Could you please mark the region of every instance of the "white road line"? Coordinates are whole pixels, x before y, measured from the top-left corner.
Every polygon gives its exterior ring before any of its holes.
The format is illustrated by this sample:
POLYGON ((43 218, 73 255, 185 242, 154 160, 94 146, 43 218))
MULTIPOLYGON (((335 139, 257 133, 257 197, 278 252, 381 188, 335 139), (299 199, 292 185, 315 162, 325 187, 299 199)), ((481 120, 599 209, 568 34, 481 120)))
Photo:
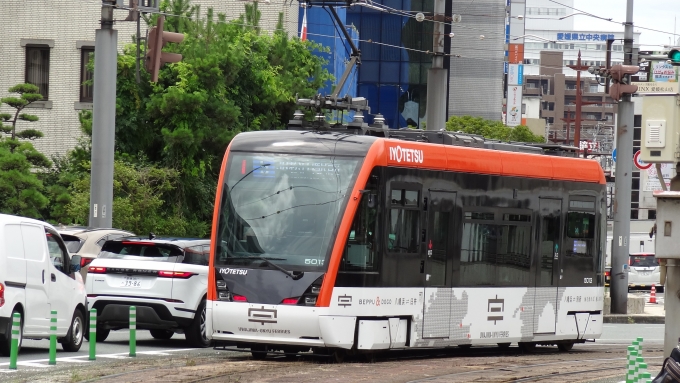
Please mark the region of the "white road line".
POLYGON ((33 367, 42 368, 47 368, 51 366, 43 364, 27 361, 23 362, 17 362, 17 366, 33 367))
MULTIPOLYGON (((142 351, 138 351, 137 354, 146 355, 152 355, 165 356, 177 352, 190 351, 195 349, 188 348, 186 349, 156 350, 142 351)), ((49 367, 48 363, 50 359, 39 359, 35 360, 18 361, 16 365, 20 366, 44 368, 49 367)), ((77 363, 87 363, 91 361, 87 360, 84 360, 89 358, 89 354, 77 356, 57 358, 58 361, 77 363)), ((124 353, 106 354, 97 354, 96 358, 123 359, 130 359, 128 351, 124 353)), ((8 362, 0 363, 0 367, 9 365, 9 361, 8 362)), ((4 372, 9 370, 0 370, 4 372)), ((8 371, 14 371, 13 369, 8 371)))
POLYGON ((87 363, 90 361, 88 360, 80 360, 79 361, 80 357, 66 357, 64 358, 56 358, 57 362, 63 362, 82 363, 87 363))

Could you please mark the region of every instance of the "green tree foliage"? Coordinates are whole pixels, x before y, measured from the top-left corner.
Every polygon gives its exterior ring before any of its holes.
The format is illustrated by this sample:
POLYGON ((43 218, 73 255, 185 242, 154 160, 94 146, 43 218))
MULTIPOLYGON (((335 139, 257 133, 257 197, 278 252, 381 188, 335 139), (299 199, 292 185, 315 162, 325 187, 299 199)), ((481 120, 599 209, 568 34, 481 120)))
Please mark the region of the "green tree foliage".
MULTIPOLYGON (((189 233, 188 221, 178 214, 168 214, 164 206, 166 202, 163 198, 173 190, 179 179, 177 171, 152 165, 139 165, 120 160, 116 160, 114 164, 114 173, 113 226, 127 229, 142 235, 151 232, 163 235, 169 234, 183 236, 189 233)), ((90 172, 84 172, 84 177, 74 180, 69 190, 71 196, 67 204, 62 206, 64 215, 72 219, 71 223, 80 224, 87 224, 89 212, 90 192, 90 172)), ((202 236, 207 235, 208 227, 206 223, 200 228, 192 228, 192 234, 202 236)), ((82 164, 85 168, 89 168, 91 162, 87 161, 82 164)))
POLYGON ((176 169, 179 173, 178 188, 165 200, 180 209, 191 222, 209 222, 212 218, 215 188, 222 158, 230 140, 239 132, 255 130, 283 128, 292 117, 295 107, 296 95, 301 98, 313 96, 332 77, 322 68, 324 61, 312 52, 324 49, 319 45, 287 36, 283 30, 280 16, 280 26, 271 34, 259 28, 260 12, 255 5, 248 5, 246 14, 228 23, 224 14, 214 15, 212 8, 199 18, 199 9, 186 0, 171 0, 164 4, 166 12, 185 16, 167 18, 168 29, 186 35, 181 44, 169 44, 165 50, 181 53, 183 57, 181 62, 161 67, 158 84, 151 84, 147 73, 142 73, 142 82, 138 84, 135 79, 135 51, 132 45, 119 56, 117 89, 116 150, 122 157, 135 158, 141 153, 152 163, 164 168, 176 169))
POLYGON ((9 88, 8 92, 20 95, 1 98, 0 103, 7 105, 15 110, 13 114, 0 113, 0 133, 4 133, 4 137, 0 134, 0 212, 35 217, 41 217, 40 210, 47 205, 48 199, 43 194, 43 184, 35 171, 44 169, 52 165, 50 161, 41 153, 36 150, 30 141, 43 136, 42 132, 34 129, 25 129, 17 131, 17 121, 33 122, 38 121, 38 116, 22 113, 23 109, 31 103, 42 99, 37 86, 29 84, 20 84, 9 88))
MULTIPOLYGON (((182 62, 161 66, 158 83, 150 83, 148 72, 141 72, 142 81, 137 84, 135 69, 136 46, 130 44, 118 58, 116 136, 116 161, 114 169, 114 188, 113 225, 145 235, 149 231, 163 235, 207 236, 209 231, 220 165, 229 141, 241 131, 283 128, 294 113, 296 95, 301 98, 313 96, 332 77, 322 68, 324 61, 312 53, 323 48, 319 45, 286 36, 281 15, 275 32, 259 28, 260 12, 255 5, 247 5, 246 14, 228 23, 224 14, 215 15, 211 9, 201 16, 200 8, 191 4, 190 0, 168 0, 160 3, 164 12, 184 17, 166 17, 166 30, 185 34, 181 44, 168 44, 165 50, 183 54, 182 62)), ((55 167, 45 177, 51 202, 47 215, 54 221, 69 224, 87 224, 89 206, 90 138, 92 130, 92 113, 80 112, 80 124, 86 137, 68 156, 55 160, 55 167)), ((156 24, 157 15, 146 20, 152 25, 156 24)))
POLYGON ((504 141, 527 142, 541 143, 545 141, 543 137, 534 134, 528 127, 521 125, 513 128, 505 125, 499 121, 486 120, 480 117, 464 116, 453 116, 446 122, 446 131, 459 131, 464 133, 480 135, 486 138, 504 141))

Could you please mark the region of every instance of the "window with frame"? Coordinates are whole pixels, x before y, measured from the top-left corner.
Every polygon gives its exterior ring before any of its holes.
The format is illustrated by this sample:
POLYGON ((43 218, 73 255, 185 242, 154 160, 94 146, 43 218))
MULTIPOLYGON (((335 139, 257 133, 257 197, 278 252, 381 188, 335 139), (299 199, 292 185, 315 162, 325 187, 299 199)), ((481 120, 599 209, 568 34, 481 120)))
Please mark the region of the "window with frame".
POLYGON ((531 212, 473 211, 466 211, 464 215, 464 220, 460 264, 460 286, 527 286, 530 280, 531 254, 531 212))
POLYGON ((94 56, 94 47, 83 47, 81 50, 80 77, 80 102, 93 102, 93 81, 94 73, 91 69, 89 65, 94 56))
POLYGON ((26 45, 26 52, 25 77, 25 82, 37 86, 39 89, 39 93, 43 96, 43 100, 48 100, 49 92, 50 55, 50 49, 48 46, 38 45, 26 45))
POLYGON ((65 274, 68 274, 68 263, 70 259, 68 253, 64 244, 60 242, 55 234, 46 231, 47 242, 48 246, 48 250, 50 257, 51 262, 57 270, 65 274))
POLYGON ((568 241, 566 251, 566 256, 593 257, 595 249, 593 247, 595 239, 596 224, 595 207, 595 202, 594 198, 590 199, 587 197, 582 197, 578 199, 571 199, 569 202, 569 211, 567 215, 567 233, 568 241))
POLYGON ((419 203, 420 195, 420 190, 401 188, 393 188, 390 194, 390 203, 387 246, 388 252, 395 253, 418 253, 418 239, 420 215, 419 203))

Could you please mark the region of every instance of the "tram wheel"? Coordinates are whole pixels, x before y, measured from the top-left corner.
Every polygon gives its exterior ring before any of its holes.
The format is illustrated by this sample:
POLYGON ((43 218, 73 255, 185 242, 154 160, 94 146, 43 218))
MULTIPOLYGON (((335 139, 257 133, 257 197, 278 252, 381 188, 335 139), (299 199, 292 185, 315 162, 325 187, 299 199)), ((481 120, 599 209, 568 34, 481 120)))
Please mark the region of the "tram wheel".
POLYGON ((559 351, 563 352, 567 352, 571 350, 573 348, 574 344, 574 342, 567 342, 563 343, 558 343, 558 347, 559 351))
POLYGON ((331 358, 332 362, 337 363, 343 363, 345 360, 347 354, 345 350, 341 349, 334 349, 331 354, 331 358))
POLYGON ((531 352, 535 351, 537 345, 533 342, 519 342, 518 344, 521 349, 525 352, 531 352))
POLYGON ((506 349, 510 347, 511 345, 511 343, 507 342, 509 343, 498 343, 498 347, 502 349, 506 349))
POLYGON ((254 360, 264 360, 267 356, 267 346, 254 346, 252 347, 251 348, 251 354, 254 360))

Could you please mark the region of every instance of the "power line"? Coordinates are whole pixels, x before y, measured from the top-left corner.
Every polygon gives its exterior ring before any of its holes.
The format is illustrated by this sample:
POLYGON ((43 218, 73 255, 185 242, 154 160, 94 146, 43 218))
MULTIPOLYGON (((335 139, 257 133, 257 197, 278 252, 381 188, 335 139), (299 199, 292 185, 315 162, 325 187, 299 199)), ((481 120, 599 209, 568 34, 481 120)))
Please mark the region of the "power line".
MULTIPOLYGON (((552 2, 566 7, 589 16, 593 17, 607 21, 617 24, 625 25, 625 22, 616 21, 611 18, 605 18, 576 8, 559 2, 555 0, 549 0, 552 2)), ((677 33, 673 33, 656 29, 640 26, 633 23, 634 28, 636 28, 662 33, 670 35, 677 35, 677 33)), ((643 44, 646 45, 654 45, 652 44, 643 44)))

